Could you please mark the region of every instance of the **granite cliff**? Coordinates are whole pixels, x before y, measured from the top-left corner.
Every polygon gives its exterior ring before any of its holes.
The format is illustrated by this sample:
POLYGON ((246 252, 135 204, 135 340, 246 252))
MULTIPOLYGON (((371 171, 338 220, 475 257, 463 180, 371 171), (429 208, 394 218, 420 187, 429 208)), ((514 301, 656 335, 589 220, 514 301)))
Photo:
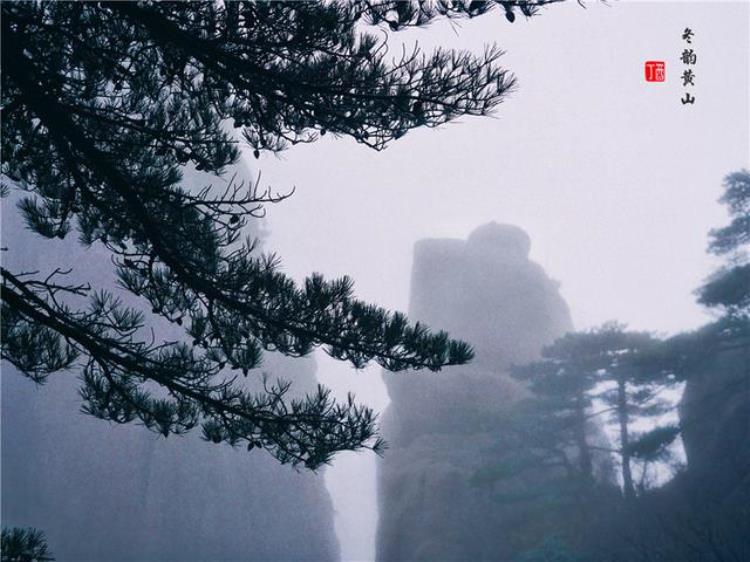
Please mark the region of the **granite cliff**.
POLYGON ((537 505, 510 499, 508 492, 531 485, 517 478, 493 488, 475 485, 475 475, 495 461, 486 452, 492 450, 498 431, 498 414, 507 410, 528 391, 506 373, 509 366, 538 358, 541 348, 572 328, 571 319, 556 282, 549 278, 541 267, 529 259, 530 240, 526 233, 514 226, 491 223, 476 229, 466 241, 451 239, 422 240, 415 245, 409 315, 472 343, 477 355, 470 365, 447 369, 441 373, 383 374, 392 401, 383 417, 383 432, 391 447, 379 466, 379 522, 376 558, 381 562, 429 560, 505 560, 521 550, 530 534, 535 536, 534 526, 544 523, 537 505))

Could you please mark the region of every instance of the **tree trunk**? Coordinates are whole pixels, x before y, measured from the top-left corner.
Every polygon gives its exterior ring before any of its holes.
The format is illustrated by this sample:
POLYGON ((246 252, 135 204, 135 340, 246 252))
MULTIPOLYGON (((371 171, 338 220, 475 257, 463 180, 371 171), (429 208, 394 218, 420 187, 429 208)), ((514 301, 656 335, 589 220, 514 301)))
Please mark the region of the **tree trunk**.
POLYGON ((582 475, 589 480, 593 478, 593 467, 590 448, 589 450, 586 433, 586 422, 585 409, 583 404, 583 400, 579 398, 576 405, 576 415, 577 419, 576 428, 576 433, 575 437, 577 446, 579 450, 579 467, 582 475))
POLYGON ((620 441, 622 461, 622 470, 624 495, 627 500, 635 498, 635 492, 632 477, 630 462, 629 444, 628 421, 626 383, 624 377, 618 377, 618 383, 617 410, 620 429, 620 441))

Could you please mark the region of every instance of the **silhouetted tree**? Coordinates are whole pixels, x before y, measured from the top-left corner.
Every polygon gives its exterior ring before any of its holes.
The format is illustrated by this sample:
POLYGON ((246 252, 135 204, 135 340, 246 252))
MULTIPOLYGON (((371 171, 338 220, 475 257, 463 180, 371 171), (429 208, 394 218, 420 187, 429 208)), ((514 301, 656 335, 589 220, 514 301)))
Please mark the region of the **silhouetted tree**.
MULTIPOLYGON (((589 332, 567 334, 543 350, 541 361, 512 367, 512 376, 527 382, 531 394, 503 429, 511 434, 500 441, 522 451, 520 458, 532 466, 566 466, 567 477, 582 475, 591 483, 592 452, 600 449, 615 454, 621 461, 625 497, 638 501, 608 503, 608 496, 583 496, 594 532, 582 546, 592 560, 745 560, 750 552, 747 531, 750 514, 747 502, 747 452, 750 372, 747 368, 750 348, 750 275, 747 248, 750 243, 750 172, 743 170, 726 176, 721 201, 729 208, 730 224, 710 232, 709 251, 728 260, 697 292, 699 302, 719 312, 719 319, 698 329, 660 340, 644 332, 627 332, 621 324, 608 324, 589 332), (648 464, 671 463, 670 446, 680 434, 702 459, 700 464, 689 459, 686 469, 666 487, 648 491, 648 464), (620 434, 617 448, 594 445, 585 423, 607 413, 620 434), (694 388, 688 404, 682 399, 679 424, 659 424, 657 418, 674 407, 675 385, 683 383, 694 388), (641 483, 636 483, 631 465, 641 464, 641 483), (636 420, 650 429, 639 434, 632 429, 636 420), (549 461, 563 458, 562 464, 549 461)), ((542 556, 554 557, 554 549, 541 548, 542 556)))
POLYGON ((120 424, 136 420, 165 436, 201 425, 206 440, 266 449, 281 461, 317 468, 339 450, 381 449, 373 412, 352 402, 335 403, 325 388, 301 400, 286 400, 288 382, 264 383, 265 392, 250 393, 224 369, 247 373, 260 363, 262 349, 299 357, 322 345, 330 355, 360 367, 373 360, 390 370, 439 368, 468 361, 472 354, 468 345, 408 322, 405 317, 353 299, 350 279, 327 281, 314 274, 300 288, 278 270, 275 258, 257 255, 251 240, 241 240, 244 225, 262 213, 262 205, 286 197, 233 181, 226 190, 191 192, 180 185, 183 164, 217 175, 239 158, 238 128, 256 156, 330 134, 345 135, 378 150, 415 127, 434 127, 460 116, 486 114, 497 105, 515 82, 497 63, 501 51, 491 46, 480 56, 440 49, 427 56, 416 48, 391 61, 383 36, 367 33, 361 24, 384 25, 391 30, 424 25, 438 17, 479 16, 499 4, 511 21, 517 12, 529 16, 551 0, 529 2, 399 1, 316 2, 3 2, 2 7, 2 171, 11 186, 31 193, 19 203, 29 228, 47 238, 65 238, 75 220, 83 244, 102 243, 113 255, 120 285, 149 302, 153 313, 185 327, 189 342, 153 341, 145 331, 146 314, 122 304, 113 294, 66 282, 60 269, 41 276, 2 269, 2 356, 37 383, 55 371, 82 367, 84 410, 120 424), (82 297, 90 300, 86 309, 76 303, 82 297))
POLYGON ((724 192, 719 201, 726 205, 731 219, 729 225, 711 231, 710 235, 709 252, 729 258, 727 265, 717 271, 699 291, 699 302, 704 305, 723 309, 728 316, 748 316, 750 312, 750 267, 747 251, 750 240, 750 172, 744 169, 728 175, 724 180, 724 192))
POLYGON ((521 420, 524 427, 535 428, 534 433, 544 432, 551 441, 548 447, 565 455, 572 477, 574 465, 568 457, 571 450, 575 451, 577 474, 590 481, 593 477, 592 455, 586 428, 592 405, 591 393, 597 379, 587 360, 588 333, 569 333, 543 349, 542 360, 524 365, 513 365, 511 372, 513 377, 527 382, 533 396, 521 403, 521 420))
POLYGON ((48 552, 48 547, 45 536, 43 532, 33 528, 7 528, 3 527, 0 544, 0 560, 3 562, 48 562, 56 559, 48 552))
POLYGON ((513 376, 528 381, 532 393, 527 410, 546 420, 542 425, 548 427, 562 450, 575 450, 579 474, 593 482, 592 450, 599 449, 616 454, 620 462, 625 498, 635 498, 636 488, 632 468, 633 460, 651 462, 666 454, 666 447, 673 442, 680 430, 673 426, 657 426, 645 433, 635 433, 632 427, 634 422, 657 418, 671 409, 674 405, 660 395, 674 384, 674 374, 652 359, 661 342, 646 332, 626 331, 622 325, 610 323, 591 331, 567 334, 543 350, 543 360, 531 364, 513 367, 513 376), (590 443, 588 427, 590 419, 607 414, 617 428, 618 447, 610 448, 590 443))
POLYGON ((726 263, 710 276, 708 280, 697 290, 698 302, 717 311, 720 315, 717 320, 694 331, 682 333, 670 338, 653 358, 663 365, 668 365, 679 378, 686 379, 699 372, 719 354, 750 349, 750 263, 748 253, 750 242, 750 172, 744 169, 725 176, 723 184, 724 192, 718 201, 726 205, 730 218, 728 226, 711 230, 709 234, 708 252, 726 258, 726 263))
POLYGON ((747 532, 750 515, 747 502, 748 432, 750 417, 750 372, 748 365, 750 346, 750 274, 747 251, 750 240, 750 174, 746 169, 728 175, 724 180, 724 191, 719 201, 727 206, 730 217, 729 225, 710 231, 709 252, 726 258, 726 262, 697 290, 698 302, 719 313, 716 320, 696 330, 677 334, 642 354, 637 363, 642 370, 669 373, 685 384, 685 395, 681 400, 679 427, 657 427, 632 445, 631 450, 635 455, 656 451, 680 432, 688 454, 687 468, 670 485, 646 494, 610 524, 622 536, 611 541, 609 557, 597 553, 596 559, 627 560, 745 560, 750 554, 750 536, 747 532))

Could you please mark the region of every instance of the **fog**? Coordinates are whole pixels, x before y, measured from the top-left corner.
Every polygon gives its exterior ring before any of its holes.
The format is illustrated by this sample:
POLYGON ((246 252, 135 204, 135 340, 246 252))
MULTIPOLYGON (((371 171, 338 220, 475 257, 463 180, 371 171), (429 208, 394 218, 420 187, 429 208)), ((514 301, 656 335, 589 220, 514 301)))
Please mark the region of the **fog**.
MULTIPOLYGON (((725 222, 725 210, 717 203, 723 175, 748 163, 748 70, 748 3, 668 2, 619 3, 552 6, 539 17, 508 24, 500 12, 460 24, 440 22, 404 36, 404 43, 418 41, 426 50, 435 45, 476 50, 495 40, 506 52, 503 64, 517 75, 519 88, 490 118, 466 118, 438 129, 413 131, 379 154, 346 139, 327 138, 257 162, 265 181, 281 190, 296 185, 295 196, 268 210, 269 246, 283 258, 285 270, 300 278, 314 270, 329 276, 351 275, 359 296, 397 310, 407 310, 413 245, 422 238, 446 237, 465 238, 474 228, 492 220, 521 226, 531 237, 531 257, 559 282, 576 329, 585 329, 616 318, 631 328, 669 334, 701 325, 711 316, 695 302, 693 291, 717 265, 706 252, 706 232, 725 222), (695 30, 694 47, 698 55, 694 106, 681 105, 681 34, 686 26, 695 30), (646 60, 666 60, 667 82, 660 84, 644 82, 643 65, 646 60)), ((325 477, 336 508, 336 522, 344 560, 369 560, 373 557, 376 515, 374 458, 370 455, 342 454, 325 477)), ((376 366, 358 373, 318 353, 319 380, 342 394, 352 389, 359 399, 382 411, 389 401, 376 366)))
MULTIPOLYGON (((543 9, 541 16, 508 23, 499 10, 474 20, 444 21, 391 36, 390 50, 417 43, 427 52, 437 46, 477 51, 495 41, 506 52, 501 63, 518 78, 518 87, 490 118, 465 118, 433 130, 413 130, 381 153, 330 134, 311 145, 299 145, 278 155, 244 153, 241 172, 282 193, 294 188, 293 196, 266 209, 264 249, 280 256, 284 271, 299 281, 316 271, 330 278, 348 275, 354 279, 356 296, 394 310, 414 310, 412 276, 415 244, 422 239, 466 239, 477 227, 492 222, 520 227, 531 240, 529 259, 542 267, 567 307, 559 326, 566 325, 568 312, 574 330, 586 330, 612 320, 665 337, 704 325, 714 316, 695 302, 695 291, 720 262, 706 252, 708 231, 727 222, 726 210, 717 202, 723 177, 750 162, 750 5, 746 2, 619 2, 568 3, 543 9), (695 33, 693 47, 697 53, 695 105, 682 105, 682 31, 689 26, 695 33), (645 83, 643 65, 646 60, 666 61, 667 82, 645 83)), ((304 546, 308 536, 324 536, 320 552, 335 559, 338 546, 344 561, 375 561, 378 513, 377 457, 370 453, 341 453, 320 477, 299 476, 282 466, 283 476, 271 475, 272 460, 246 462, 244 450, 223 449, 218 459, 210 459, 218 447, 185 437, 186 447, 171 443, 159 462, 150 448, 163 446, 163 439, 136 437, 141 428, 117 427, 87 417, 76 430, 89 437, 101 457, 101 472, 122 465, 124 456, 148 447, 149 467, 162 463, 154 482, 169 482, 172 467, 198 466, 188 482, 201 487, 201 469, 208 475, 222 467, 233 474, 214 483, 210 493, 232 493, 270 497, 298 488, 310 512, 288 524, 283 519, 299 507, 281 504, 270 522, 253 515, 268 541, 256 553, 262 560, 287 534, 304 546), (323 478, 333 505, 337 547, 324 519, 329 505, 319 478, 323 478), (254 469, 271 487, 260 492, 250 484, 254 469), (106 441, 109 435, 126 443, 121 450, 106 441)), ((357 370, 318 351, 314 355, 316 378, 342 398, 352 391, 359 401, 383 413, 390 402, 380 366, 357 370)), ((22 428, 8 425, 7 404, 49 404, 38 395, 61 388, 56 383, 30 390, 32 384, 3 367, 3 444, 22 428)), ((53 553, 65 511, 46 512, 50 520, 35 523, 29 514, 49 509, 44 502, 24 512, 21 499, 4 515, 47 528, 53 553)), ((265 366, 276 375, 295 371, 309 384, 314 370, 310 361, 277 364, 272 360, 265 366)), ((3 243, 22 238, 12 205, 3 204, 3 243)), ((103 257, 66 249, 56 256, 63 261, 94 260, 84 270, 96 271, 103 257)), ((228 529, 242 529, 235 519, 258 505, 234 498, 227 509, 233 520, 228 529)), ((186 503, 186 522, 201 519, 201 494, 186 503)), ((148 509, 154 514, 180 490, 164 489, 148 509)), ((152 536, 148 552, 171 552, 152 536)), ((37 255, 28 255, 12 264, 35 267, 37 255)), ((10 413, 34 424, 34 416, 18 407, 10 413)), ((74 396, 63 394, 71 416, 77 416, 74 396)), ((129 472, 114 498, 129 495, 129 472)), ((396 376, 427 378, 442 376, 427 371, 396 376)), ((3 496, 11 495, 9 476, 3 475, 3 496)), ((49 439, 57 439, 55 431, 34 427, 49 439)), ((127 551, 127 532, 116 547, 127 551)), ((23 473, 20 459, 10 474, 23 473)), ((3 472, 17 460, 4 458, 3 472)), ((24 450, 24 444, 13 442, 12 451, 24 450)), ((52 502, 55 510, 65 508, 65 502, 52 502)), ((59 392, 73 393, 72 383, 59 392)))

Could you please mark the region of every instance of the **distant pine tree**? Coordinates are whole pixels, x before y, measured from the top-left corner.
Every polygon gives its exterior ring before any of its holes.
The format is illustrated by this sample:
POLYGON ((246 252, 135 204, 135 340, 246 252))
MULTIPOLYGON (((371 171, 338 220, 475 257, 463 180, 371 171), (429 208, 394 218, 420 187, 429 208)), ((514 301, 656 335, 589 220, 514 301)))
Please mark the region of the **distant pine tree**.
POLYGON ((709 251, 717 255, 728 257, 727 265, 714 274, 704 286, 699 289, 699 302, 707 306, 721 308, 730 316, 750 316, 750 263, 747 251, 750 244, 750 171, 742 170, 728 175, 724 180, 724 192, 719 201, 726 205, 731 220, 727 226, 712 230, 710 234, 709 251))
POLYGON ((533 394, 527 406, 532 418, 543 418, 554 436, 555 448, 561 451, 573 449, 578 462, 578 474, 593 482, 592 451, 602 449, 618 456, 625 498, 635 498, 636 488, 631 464, 636 460, 651 462, 666 454, 666 447, 673 442, 680 431, 675 427, 650 424, 653 429, 643 434, 633 431, 633 423, 654 420, 673 408, 673 403, 662 396, 663 391, 675 383, 672 372, 653 359, 662 342, 648 333, 628 331, 621 324, 609 323, 591 331, 567 334, 543 350, 543 360, 531 364, 513 367, 513 377, 527 381, 533 394), (615 449, 591 444, 587 427, 589 420, 607 414, 617 429, 619 443, 615 449))
POLYGON ((3 527, 0 544, 0 560, 3 562, 48 562, 56 560, 48 550, 48 546, 43 532, 33 528, 9 528, 3 527))
POLYGON ((724 191, 719 201, 726 206, 730 220, 727 226, 710 230, 708 252, 726 258, 725 264, 717 269, 696 292, 698 302, 718 312, 719 316, 716 321, 708 324, 695 331, 678 334, 666 341, 657 358, 662 364, 669 364, 679 378, 686 379, 701 371, 709 359, 728 352, 750 349, 750 256, 747 251, 750 247, 750 171, 744 169, 726 176, 723 183, 724 191))

